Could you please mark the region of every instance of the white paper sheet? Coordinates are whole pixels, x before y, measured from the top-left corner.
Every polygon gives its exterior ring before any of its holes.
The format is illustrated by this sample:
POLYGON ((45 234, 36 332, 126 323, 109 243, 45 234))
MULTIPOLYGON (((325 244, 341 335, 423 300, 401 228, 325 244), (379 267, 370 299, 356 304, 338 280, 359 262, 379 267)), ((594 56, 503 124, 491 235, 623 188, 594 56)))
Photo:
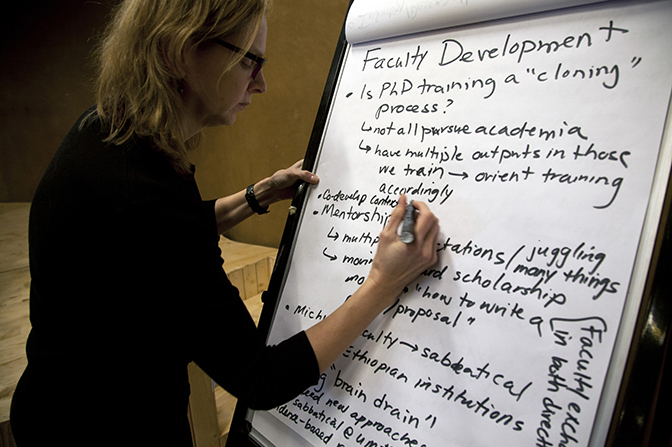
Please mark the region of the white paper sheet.
POLYGON ((342 303, 366 277, 377 245, 377 238, 400 192, 427 203, 441 220, 438 265, 414 282, 387 313, 380 316, 324 375, 321 383, 290 403, 260 417, 296 432, 310 445, 477 446, 587 445, 616 337, 646 211, 672 87, 671 27, 672 1, 588 7, 447 30, 436 31, 351 46, 348 53, 316 171, 322 181, 310 193, 295 252, 270 337, 274 343, 314 324, 342 303))
POLYGON ((599 2, 605 0, 548 0, 540 1, 518 0, 358 0, 352 3, 346 22, 346 37, 349 43, 353 44, 428 31, 493 20, 599 2))

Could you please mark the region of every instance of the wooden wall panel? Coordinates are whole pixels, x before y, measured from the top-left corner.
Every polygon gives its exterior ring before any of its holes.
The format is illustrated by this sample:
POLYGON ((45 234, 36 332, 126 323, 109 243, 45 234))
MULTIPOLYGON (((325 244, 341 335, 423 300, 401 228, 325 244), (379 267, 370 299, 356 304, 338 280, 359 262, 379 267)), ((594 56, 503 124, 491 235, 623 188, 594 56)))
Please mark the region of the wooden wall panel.
MULTIPOLYGON (((0 26, 0 55, 3 65, 0 75, 0 202, 30 201, 43 173, 61 141, 79 115, 93 103, 92 80, 94 73, 90 56, 98 34, 105 24, 114 0, 95 2, 87 0, 35 0, 28 3, 15 3, 12 14, 4 14, 0 26)), ((252 106, 239 116, 233 127, 208 129, 200 147, 194 150, 193 158, 198 167, 197 176, 204 198, 214 198, 240 190, 249 184, 301 158, 305 151, 337 41, 348 6, 348 0, 276 0, 269 21, 267 55, 269 59, 264 71, 269 87, 268 92, 254 98, 252 106)), ((256 216, 226 235, 239 241, 275 247, 279 245, 289 202, 272 207, 272 214, 256 216)))
MULTIPOLYGON (((332 59, 348 6, 348 0, 277 0, 270 16, 266 55, 269 59, 264 68, 264 73, 268 86, 267 93, 253 96, 252 105, 239 115, 234 126, 206 129, 201 145, 193 152, 193 160, 197 166, 197 179, 204 198, 214 198, 240 190, 252 183, 302 158, 305 153, 332 59)), ((269 214, 252 217, 226 234, 231 239, 243 242, 274 247, 279 245, 290 201, 273 205, 269 214)))

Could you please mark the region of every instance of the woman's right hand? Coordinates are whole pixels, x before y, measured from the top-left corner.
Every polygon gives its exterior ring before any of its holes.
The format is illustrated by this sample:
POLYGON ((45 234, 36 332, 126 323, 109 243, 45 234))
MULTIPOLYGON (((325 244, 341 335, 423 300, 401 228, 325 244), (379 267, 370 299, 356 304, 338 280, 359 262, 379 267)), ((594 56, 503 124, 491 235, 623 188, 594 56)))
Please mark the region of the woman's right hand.
POLYGON ((438 220, 423 202, 413 202, 418 212, 414 232, 414 241, 409 244, 403 243, 396 232, 404 216, 406 205, 406 197, 402 195, 397 206, 393 211, 386 226, 381 233, 376 254, 374 258, 371 270, 364 283, 340 306, 323 320, 306 330, 306 334, 312 346, 321 372, 325 371, 362 333, 381 312, 392 305, 405 286, 437 261, 436 245, 439 231, 438 220))
POLYGON ((393 211, 386 226, 381 233, 377 251, 368 278, 378 287, 389 291, 389 296, 396 298, 406 285, 416 278, 422 272, 436 263, 438 257, 436 249, 439 230, 438 218, 431 212, 425 203, 414 201, 413 206, 418 210, 414 230, 414 241, 409 244, 400 241, 397 230, 404 217, 407 201, 405 195, 401 195, 397 206, 393 211))

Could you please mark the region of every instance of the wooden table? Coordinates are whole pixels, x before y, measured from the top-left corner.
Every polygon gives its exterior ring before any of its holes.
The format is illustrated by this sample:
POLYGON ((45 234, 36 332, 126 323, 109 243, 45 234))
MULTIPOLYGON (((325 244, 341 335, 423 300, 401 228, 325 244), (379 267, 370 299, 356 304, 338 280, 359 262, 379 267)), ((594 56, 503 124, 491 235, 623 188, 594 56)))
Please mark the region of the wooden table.
POLYGON ((29 316, 29 296, 30 278, 28 256, 28 225, 29 203, 0 203, 0 446, 13 446, 8 423, 10 405, 16 384, 26 365, 25 344, 30 329, 29 316))
MULTIPOLYGON (((0 203, 0 447, 14 447, 9 424, 9 409, 16 384, 26 366, 25 345, 30 330, 29 313, 29 299, 30 277, 28 255, 28 231, 29 203, 0 203)), ((213 387, 211 380, 193 363, 190 367, 190 381, 192 385, 192 395, 189 412, 196 447, 223 446, 225 441, 236 400, 219 387, 213 387)), ((225 261, 224 269, 231 281, 238 289, 254 319, 258 321, 262 306, 259 294, 267 288, 277 252, 277 249, 235 242, 222 237, 219 244, 225 261)))

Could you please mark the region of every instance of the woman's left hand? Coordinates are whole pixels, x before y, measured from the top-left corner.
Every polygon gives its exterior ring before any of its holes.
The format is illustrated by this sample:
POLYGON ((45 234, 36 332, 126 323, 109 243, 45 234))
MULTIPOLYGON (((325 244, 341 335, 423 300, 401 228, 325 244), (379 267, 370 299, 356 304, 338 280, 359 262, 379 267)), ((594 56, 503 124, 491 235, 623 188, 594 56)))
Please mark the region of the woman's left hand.
POLYGON ((277 170, 272 176, 264 180, 267 181, 268 193, 271 199, 271 203, 282 200, 291 199, 296 191, 297 184, 300 180, 310 184, 316 184, 320 181, 316 175, 309 171, 301 169, 303 160, 299 160, 291 166, 285 169, 277 170))
MULTIPOLYGON (((278 201, 292 198, 300 181, 315 184, 319 183, 319 178, 311 172, 301 169, 303 159, 286 168, 279 170, 272 175, 254 184, 253 190, 255 198, 262 208, 266 207, 278 201)), ((215 215, 219 234, 222 234, 255 213, 247 203, 245 195, 246 191, 242 190, 235 194, 218 199, 215 204, 215 215)))

